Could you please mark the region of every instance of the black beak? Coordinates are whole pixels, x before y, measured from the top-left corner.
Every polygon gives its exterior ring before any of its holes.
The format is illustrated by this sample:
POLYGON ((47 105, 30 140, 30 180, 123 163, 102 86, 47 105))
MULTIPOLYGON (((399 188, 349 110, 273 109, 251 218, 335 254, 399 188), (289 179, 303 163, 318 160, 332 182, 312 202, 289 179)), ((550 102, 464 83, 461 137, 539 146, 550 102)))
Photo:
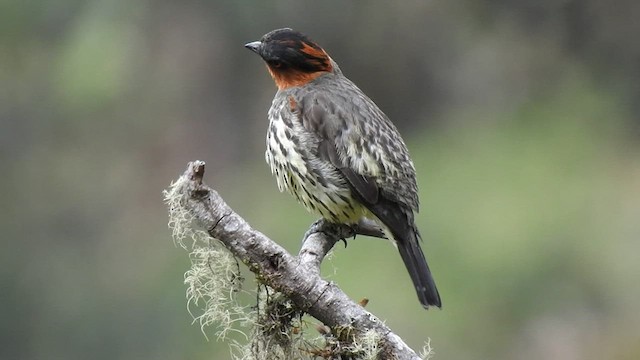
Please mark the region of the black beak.
POLYGON ((251 42, 244 45, 246 48, 258 54, 260 54, 260 51, 262 47, 262 42, 260 41, 253 41, 255 42, 251 42))

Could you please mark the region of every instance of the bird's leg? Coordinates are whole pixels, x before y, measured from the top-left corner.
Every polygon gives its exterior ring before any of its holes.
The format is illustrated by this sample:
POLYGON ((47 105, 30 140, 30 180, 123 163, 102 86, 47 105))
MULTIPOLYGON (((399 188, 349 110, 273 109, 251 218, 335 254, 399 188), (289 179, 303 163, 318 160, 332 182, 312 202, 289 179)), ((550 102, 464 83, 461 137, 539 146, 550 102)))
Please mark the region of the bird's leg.
POLYGON ((303 244, 312 234, 320 232, 338 241, 343 241, 346 249, 347 243, 346 239, 351 238, 355 239, 356 235, 364 235, 378 238, 387 239, 383 229, 373 220, 366 218, 360 219, 358 223, 352 224, 338 224, 330 222, 323 217, 312 224, 303 237, 303 244))
POLYGON ((346 239, 352 236, 355 237, 356 233, 356 229, 352 226, 344 224, 338 224, 330 222, 323 218, 321 218, 313 223, 304 235, 303 242, 304 243, 308 237, 315 233, 319 233, 320 232, 331 238, 335 239, 337 241, 343 241, 345 244, 345 248, 347 245, 346 239))
POLYGON ((316 220, 305 233, 303 239, 303 243, 313 234, 321 232, 326 234, 325 230, 326 224, 326 220, 322 218, 316 220))

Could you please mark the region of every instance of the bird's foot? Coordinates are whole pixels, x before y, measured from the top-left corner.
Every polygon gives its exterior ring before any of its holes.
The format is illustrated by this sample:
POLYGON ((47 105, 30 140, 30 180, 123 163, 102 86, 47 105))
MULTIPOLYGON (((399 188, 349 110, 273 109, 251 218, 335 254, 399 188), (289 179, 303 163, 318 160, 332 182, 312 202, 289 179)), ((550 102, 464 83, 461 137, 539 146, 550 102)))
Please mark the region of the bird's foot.
POLYGON ((324 230, 326 226, 326 220, 325 220, 321 218, 321 219, 316 220, 305 233, 303 239, 303 243, 312 235, 319 232, 326 233, 324 230))
POLYGON ((306 232, 303 238, 303 243, 312 235, 320 232, 324 234, 329 237, 336 239, 336 241, 343 241, 346 249, 347 243, 346 239, 352 237, 355 239, 357 232, 356 227, 344 224, 338 224, 332 223, 322 218, 313 223, 310 227, 306 232))

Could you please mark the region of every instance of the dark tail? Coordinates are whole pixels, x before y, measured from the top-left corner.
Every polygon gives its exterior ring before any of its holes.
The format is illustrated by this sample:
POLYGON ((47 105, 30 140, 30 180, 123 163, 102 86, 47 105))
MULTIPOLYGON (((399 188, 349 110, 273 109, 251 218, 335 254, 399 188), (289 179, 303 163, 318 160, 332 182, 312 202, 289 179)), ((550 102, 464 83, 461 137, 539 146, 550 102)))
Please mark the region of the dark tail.
POLYGON ((420 302, 426 310, 430 306, 442 307, 441 300, 433 278, 424 254, 420 246, 420 236, 414 222, 414 216, 413 211, 406 206, 394 202, 387 199, 382 198, 375 204, 369 205, 369 209, 387 226, 396 241, 398 249, 415 287, 420 302))
POLYGON ((420 302, 425 309, 431 306, 441 307, 441 299, 428 265, 424 254, 419 243, 419 234, 415 231, 411 231, 411 235, 401 238, 394 234, 400 254, 416 289, 417 295, 420 302))

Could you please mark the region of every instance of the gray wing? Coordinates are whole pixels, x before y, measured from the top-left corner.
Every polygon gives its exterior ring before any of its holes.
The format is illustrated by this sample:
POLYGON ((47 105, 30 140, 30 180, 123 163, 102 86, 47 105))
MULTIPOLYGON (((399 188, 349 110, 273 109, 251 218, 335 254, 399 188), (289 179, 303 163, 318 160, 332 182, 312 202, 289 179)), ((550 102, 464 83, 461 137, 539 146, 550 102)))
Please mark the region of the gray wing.
POLYGON ((376 105, 349 81, 344 78, 336 87, 307 93, 301 98, 299 111, 303 126, 318 138, 317 156, 335 166, 348 182, 352 195, 373 213, 391 232, 423 307, 441 306, 441 300, 423 252, 419 244, 420 235, 414 221, 414 211, 418 210, 417 188, 414 168, 405 145, 395 127, 376 105))
POLYGON ((341 171, 358 197, 362 199, 364 204, 377 204, 383 198, 418 211, 418 201, 415 171, 406 147, 395 127, 382 111, 351 82, 345 79, 345 83, 334 89, 320 88, 320 91, 309 92, 303 95, 299 102, 301 119, 304 127, 319 136, 318 156, 330 162, 341 171))

